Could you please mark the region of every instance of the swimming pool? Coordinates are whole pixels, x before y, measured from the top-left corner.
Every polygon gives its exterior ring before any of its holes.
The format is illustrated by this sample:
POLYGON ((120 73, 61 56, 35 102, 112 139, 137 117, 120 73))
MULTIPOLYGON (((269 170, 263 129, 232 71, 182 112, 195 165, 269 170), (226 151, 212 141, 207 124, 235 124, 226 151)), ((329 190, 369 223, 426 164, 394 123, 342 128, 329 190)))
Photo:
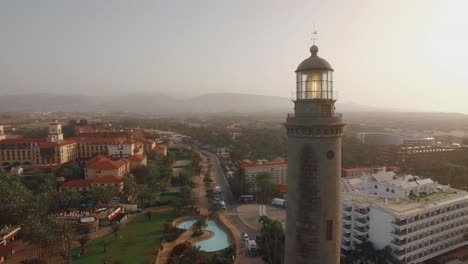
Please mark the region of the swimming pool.
MULTIPOLYGON (((201 241, 196 243, 196 246, 200 246, 200 250, 207 252, 212 252, 221 250, 230 246, 230 244, 227 233, 222 229, 218 226, 215 220, 207 220, 208 227, 205 229, 213 232, 214 236, 206 240, 201 241)), ((183 229, 187 229, 191 227, 197 220, 188 220, 190 221, 185 221, 179 224, 177 227, 183 229)))

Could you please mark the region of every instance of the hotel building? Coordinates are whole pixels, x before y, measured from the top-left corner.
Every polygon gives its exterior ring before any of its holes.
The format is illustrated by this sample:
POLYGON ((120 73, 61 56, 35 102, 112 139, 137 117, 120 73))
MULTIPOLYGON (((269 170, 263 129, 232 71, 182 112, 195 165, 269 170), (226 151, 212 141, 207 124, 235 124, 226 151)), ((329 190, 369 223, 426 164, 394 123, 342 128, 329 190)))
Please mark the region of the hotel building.
POLYGON ((358 132, 357 137, 363 144, 376 145, 391 145, 396 146, 400 145, 409 146, 435 146, 435 141, 434 137, 419 133, 392 133, 370 132, 358 132))
POLYGON ((148 151, 155 151, 156 143, 152 140, 139 138, 135 139, 110 137, 74 137, 64 139, 61 124, 57 122, 52 122, 49 126, 48 138, 4 138, 2 130, 0 130, 0 165, 5 168, 17 166, 21 166, 27 169, 38 169, 51 171, 66 163, 77 160, 86 160, 101 155, 107 155, 114 159, 128 158, 135 155, 139 156, 148 151))
POLYGON ((287 180, 287 166, 288 164, 286 160, 282 159, 270 161, 264 160, 259 160, 255 161, 244 159, 239 162, 241 170, 245 177, 246 182, 252 189, 255 185, 257 175, 265 173, 270 174, 274 182, 278 184, 285 185, 287 180))
POLYGON ((381 171, 375 174, 358 178, 342 179, 343 188, 342 201, 342 237, 341 248, 344 255, 358 244, 367 239, 380 249, 389 246, 399 263, 419 263, 449 251, 468 244, 465 235, 468 231, 468 193, 460 190, 441 185, 429 179, 422 179, 416 176, 408 175, 397 175, 393 172, 381 171))

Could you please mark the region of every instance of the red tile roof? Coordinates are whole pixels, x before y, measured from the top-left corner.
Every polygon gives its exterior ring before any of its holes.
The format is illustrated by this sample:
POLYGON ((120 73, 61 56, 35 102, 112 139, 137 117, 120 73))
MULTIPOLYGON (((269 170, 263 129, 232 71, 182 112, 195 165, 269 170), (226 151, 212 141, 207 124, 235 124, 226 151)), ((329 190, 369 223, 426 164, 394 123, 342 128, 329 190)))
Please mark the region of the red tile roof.
POLYGON ((261 168, 275 166, 283 166, 288 164, 289 163, 285 160, 267 161, 260 164, 257 163, 251 160, 245 159, 240 161, 240 166, 244 168, 261 168))
POLYGON ((46 142, 46 139, 44 138, 10 138, 8 139, 0 140, 0 144, 13 144, 30 143, 37 143, 46 142))
POLYGON ((15 244, 10 244, 6 245, 0 245, 0 258, 2 258, 12 253, 12 251, 18 246, 15 244))
POLYGON ((131 156, 129 156, 125 159, 127 159, 131 161, 138 161, 140 162, 144 160, 145 158, 146 160, 146 156, 144 155, 139 154, 135 154, 131 156))
POLYGON ((61 189, 70 188, 89 187, 94 184, 117 184, 122 182, 124 180, 120 177, 111 175, 105 175, 107 176, 102 176, 95 179, 79 179, 71 180, 67 182, 62 184, 60 187, 61 189))
POLYGON ((99 155, 97 156, 96 156, 86 161, 88 163, 86 164, 91 164, 96 162, 104 160, 109 159, 109 157, 105 155, 99 155))
POLYGON ((66 182, 59 187, 61 188, 70 188, 85 187, 89 187, 92 182, 92 180, 82 179, 73 179, 75 180, 71 180, 67 182, 66 182))
POLYGON ((121 159, 122 160, 113 161, 109 159, 103 159, 89 164, 86 168, 88 169, 101 170, 107 170, 118 169, 128 164, 128 161, 121 159))
POLYGON ((150 139, 136 139, 136 141, 147 145, 151 145, 151 144, 155 143, 155 141, 150 139))
POLYGON ((92 181, 92 184, 115 184, 123 182, 121 177, 110 175, 106 175, 108 176, 102 176, 97 178, 92 181))
POLYGON ((110 138, 72 138, 75 140, 80 143, 111 143, 120 144, 124 142, 126 140, 123 138, 114 138, 108 137, 110 138))

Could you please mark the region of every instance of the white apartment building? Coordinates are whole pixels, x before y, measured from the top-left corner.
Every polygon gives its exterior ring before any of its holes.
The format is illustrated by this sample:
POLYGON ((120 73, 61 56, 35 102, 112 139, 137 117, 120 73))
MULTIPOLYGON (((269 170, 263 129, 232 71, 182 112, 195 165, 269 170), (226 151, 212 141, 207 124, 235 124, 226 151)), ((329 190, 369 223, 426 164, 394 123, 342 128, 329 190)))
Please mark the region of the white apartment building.
POLYGON ((274 161, 260 160, 254 161, 246 159, 240 161, 240 167, 245 177, 246 183, 250 186, 254 186, 256 182, 256 176, 263 173, 267 173, 271 175, 275 183, 282 185, 286 185, 287 179, 287 161, 283 159, 273 160, 274 161))
POLYGON ((357 137, 363 144, 376 145, 389 145, 396 146, 400 145, 411 146, 435 146, 435 139, 434 137, 419 133, 392 133, 370 132, 357 132, 357 137))
POLYGON ((422 179, 416 176, 408 175, 397 175, 393 172, 382 172, 370 176, 348 179, 343 179, 342 210, 342 249, 343 255, 365 239, 369 240, 378 248, 391 247, 400 264, 419 263, 449 251, 468 244, 464 236, 468 231, 468 193, 438 184, 429 179, 422 179))

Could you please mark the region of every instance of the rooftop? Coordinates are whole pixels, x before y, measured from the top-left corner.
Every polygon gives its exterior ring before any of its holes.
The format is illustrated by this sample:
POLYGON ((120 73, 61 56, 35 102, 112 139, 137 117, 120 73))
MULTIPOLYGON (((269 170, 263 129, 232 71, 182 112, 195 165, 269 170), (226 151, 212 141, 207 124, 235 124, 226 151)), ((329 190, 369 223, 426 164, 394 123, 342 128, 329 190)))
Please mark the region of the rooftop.
POLYGON ((468 192, 450 188, 446 188, 444 191, 440 190, 429 195, 411 199, 388 199, 369 194, 362 192, 342 192, 342 200, 351 203, 355 202, 368 204, 370 206, 384 209, 389 212, 393 213, 393 214, 402 218, 415 214, 451 203, 464 200, 468 201, 468 192))

